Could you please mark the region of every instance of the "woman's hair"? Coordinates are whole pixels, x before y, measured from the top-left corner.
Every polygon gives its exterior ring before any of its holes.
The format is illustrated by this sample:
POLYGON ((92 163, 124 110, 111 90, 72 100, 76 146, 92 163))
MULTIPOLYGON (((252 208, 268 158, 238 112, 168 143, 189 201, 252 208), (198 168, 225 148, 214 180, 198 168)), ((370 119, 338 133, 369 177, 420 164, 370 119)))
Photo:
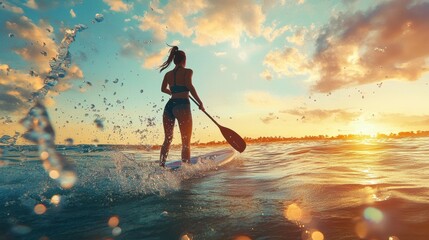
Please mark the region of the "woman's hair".
POLYGON ((172 46, 172 47, 169 51, 169 56, 167 60, 161 65, 159 67, 161 72, 168 67, 173 60, 174 60, 174 63, 177 64, 181 62, 185 59, 186 59, 186 54, 182 51, 176 46, 172 46))

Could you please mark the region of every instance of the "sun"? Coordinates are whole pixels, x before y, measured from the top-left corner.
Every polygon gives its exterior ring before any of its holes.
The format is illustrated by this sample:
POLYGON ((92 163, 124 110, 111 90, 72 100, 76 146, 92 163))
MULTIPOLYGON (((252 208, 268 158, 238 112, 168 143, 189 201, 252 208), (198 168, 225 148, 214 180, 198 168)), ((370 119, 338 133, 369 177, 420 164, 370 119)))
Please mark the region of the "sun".
POLYGON ((364 120, 365 119, 359 119, 357 120, 352 122, 351 125, 353 130, 353 134, 363 135, 367 135, 372 137, 376 137, 379 132, 380 129, 374 124, 364 120))

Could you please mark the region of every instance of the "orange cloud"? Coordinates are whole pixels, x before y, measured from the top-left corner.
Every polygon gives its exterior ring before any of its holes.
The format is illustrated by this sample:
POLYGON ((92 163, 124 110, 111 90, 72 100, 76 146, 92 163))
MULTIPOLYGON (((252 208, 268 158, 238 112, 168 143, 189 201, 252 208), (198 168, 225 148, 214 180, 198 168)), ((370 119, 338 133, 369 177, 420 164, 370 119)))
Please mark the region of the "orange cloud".
MULTIPOLYGON (((165 47, 158 52, 146 55, 144 62, 142 66, 144 68, 151 69, 156 68, 162 64, 168 56, 170 48, 171 47, 165 47)), ((173 42, 172 45, 177 45, 180 43, 176 41, 177 42, 173 42)))
POLYGON ((218 1, 212 1, 204 11, 203 16, 196 20, 195 33, 195 37, 194 42, 200 45, 212 45, 223 42, 231 42, 233 46, 239 47, 240 37, 244 34, 251 37, 256 37, 261 35, 263 28, 263 24, 265 20, 265 16, 260 5, 249 0, 237 0, 235 1, 222 0, 218 1))
POLYGON ((125 12, 131 10, 133 8, 133 4, 127 4, 125 3, 121 0, 103 0, 108 6, 109 4, 110 10, 118 12, 125 12))
POLYGON ((23 14, 24 13, 23 9, 5 1, 3 1, 0 5, 0 7, 4 9, 5 10, 15 13, 19 14, 23 14))
POLYGON ((263 123, 268 124, 275 120, 279 119, 280 118, 273 113, 269 113, 268 116, 262 117, 260 118, 263 123))
POLYGON ((51 39, 54 37, 53 32, 53 27, 48 23, 42 20, 39 22, 39 26, 33 23, 27 16, 22 16, 6 22, 6 27, 13 32, 16 36, 21 38, 27 41, 33 43, 23 47, 14 49, 14 51, 24 59, 28 61, 37 67, 37 71, 42 72, 47 72, 50 68, 49 63, 49 59, 57 55, 57 47, 56 43, 51 39))
POLYGON ((32 76, 28 73, 25 73, 21 71, 12 69, 6 64, 0 64, 0 112, 5 113, 11 113, 27 109, 30 105, 28 104, 28 100, 30 97, 32 92, 38 89, 43 86, 43 79, 38 76, 32 76))
POLYGON ((316 43, 316 52, 313 60, 314 66, 320 72, 320 78, 313 87, 313 91, 326 92, 350 86, 359 85, 393 79, 400 79, 408 81, 418 80, 429 69, 426 61, 429 56, 429 46, 427 42, 429 35, 429 2, 421 1, 409 1, 395 0, 383 3, 365 12, 352 13, 348 12, 340 14, 331 21, 321 32, 316 43))
MULTIPOLYGON (((52 40, 53 36, 53 27, 44 21, 40 21, 38 25, 34 24, 31 20, 25 16, 21 16, 6 22, 6 27, 15 34, 16 38, 20 38, 31 43, 24 46, 15 48, 14 51, 25 60, 31 64, 31 71, 25 70, 18 70, 10 69, 9 65, 3 64, 0 65, 0 108, 2 112, 14 113, 28 107, 28 101, 31 97, 33 92, 36 92, 44 86, 44 79, 51 69, 49 63, 50 59, 57 56, 58 45, 52 40)), ((66 82, 71 79, 79 79, 83 78, 83 72, 78 66, 72 65, 67 71, 66 77, 60 80, 59 83, 53 90, 59 92, 69 89, 72 85, 66 82)), ((53 104, 53 100, 48 100, 53 104)), ((52 94, 59 94, 54 92, 52 94)))
POLYGON ((383 113, 376 117, 375 117, 373 121, 384 125, 390 125, 394 127, 400 128, 402 130, 417 130, 415 129, 422 130, 428 130, 429 128, 429 115, 410 115, 398 113, 383 113))
POLYGON ((276 23, 273 23, 272 26, 264 27, 262 31, 262 35, 270 42, 274 41, 276 38, 280 36, 287 31, 288 31, 292 28, 288 25, 287 25, 277 28, 277 27, 276 23))
POLYGON ((306 121, 317 121, 329 119, 332 119, 339 122, 344 122, 348 123, 354 120, 361 115, 360 113, 347 111, 348 110, 338 109, 315 109, 299 108, 295 108, 297 109, 283 110, 279 112, 284 113, 292 115, 299 117, 299 119, 306 121))
POLYGON ((62 2, 59 0, 27 0, 27 2, 23 5, 25 5, 30 8, 35 9, 45 9, 52 8, 57 6, 62 2))
POLYGON ((257 37, 263 35, 268 39, 272 40, 286 31, 288 27, 284 27, 277 29, 275 26, 264 28, 263 25, 265 18, 261 5, 249 0, 238 0, 234 1, 222 0, 218 1, 196 0, 183 1, 173 0, 162 6, 162 11, 159 6, 159 1, 154 1, 150 3, 151 11, 145 13, 142 17, 136 15, 134 18, 140 21, 139 28, 144 31, 152 31, 155 41, 162 42, 166 40, 168 33, 177 33, 187 37, 195 35, 193 42, 200 45, 211 45, 223 42, 230 42, 234 46, 239 46, 240 38, 244 35, 251 37, 257 37), (188 20, 192 16, 192 21, 188 20))
POLYGON ((184 36, 188 36, 192 35, 193 31, 185 17, 195 14, 206 6, 205 0, 192 0, 186 1, 174 0, 169 2, 164 6, 162 11, 159 7, 159 1, 154 1, 150 3, 151 11, 145 13, 143 17, 134 17, 140 21, 139 28, 144 31, 149 30, 153 32, 154 37, 156 41, 160 41, 162 42, 166 40, 168 32, 178 33, 184 36))
POLYGON ((260 75, 269 81, 272 75, 268 70, 277 73, 278 76, 291 76, 308 73, 309 65, 308 61, 306 56, 297 49, 295 48, 286 47, 285 49, 281 50, 272 50, 266 55, 263 63, 268 68, 260 75))
POLYGON ((253 106, 258 107, 265 107, 269 106, 273 107, 281 105, 284 101, 280 98, 273 95, 268 92, 264 91, 247 91, 244 93, 244 97, 247 103, 253 106))

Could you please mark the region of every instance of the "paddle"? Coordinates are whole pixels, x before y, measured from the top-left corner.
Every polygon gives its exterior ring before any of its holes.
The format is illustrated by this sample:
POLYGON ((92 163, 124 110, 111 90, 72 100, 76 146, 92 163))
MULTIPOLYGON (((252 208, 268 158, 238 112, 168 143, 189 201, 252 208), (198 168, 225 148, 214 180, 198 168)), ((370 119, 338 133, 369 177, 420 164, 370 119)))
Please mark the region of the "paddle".
MULTIPOLYGON (((246 144, 242 137, 232 130, 228 128, 222 126, 215 120, 204 110, 202 110, 219 128, 222 134, 228 143, 236 150, 241 153, 242 152, 246 149, 246 144)), ((199 108, 199 105, 197 101, 190 96, 190 98, 199 108)))

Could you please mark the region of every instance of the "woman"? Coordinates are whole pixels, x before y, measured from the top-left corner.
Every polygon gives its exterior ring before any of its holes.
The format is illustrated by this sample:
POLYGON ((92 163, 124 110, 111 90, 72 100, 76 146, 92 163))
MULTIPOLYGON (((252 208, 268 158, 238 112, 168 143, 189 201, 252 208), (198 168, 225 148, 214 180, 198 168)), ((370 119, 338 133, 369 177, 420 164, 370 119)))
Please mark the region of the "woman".
POLYGON ((160 66, 160 72, 167 68, 173 60, 175 65, 174 69, 166 73, 162 82, 161 91, 171 96, 165 107, 163 114, 163 124, 165 137, 160 154, 160 166, 165 167, 165 164, 173 137, 173 131, 176 118, 179 124, 182 142, 182 150, 181 157, 183 162, 189 163, 190 159, 190 144, 192 132, 192 118, 189 97, 189 93, 191 93, 198 103, 201 110, 204 110, 203 104, 198 95, 192 83, 193 70, 185 68, 186 64, 186 56, 184 52, 179 50, 177 46, 173 46, 170 50, 169 58, 160 66))

